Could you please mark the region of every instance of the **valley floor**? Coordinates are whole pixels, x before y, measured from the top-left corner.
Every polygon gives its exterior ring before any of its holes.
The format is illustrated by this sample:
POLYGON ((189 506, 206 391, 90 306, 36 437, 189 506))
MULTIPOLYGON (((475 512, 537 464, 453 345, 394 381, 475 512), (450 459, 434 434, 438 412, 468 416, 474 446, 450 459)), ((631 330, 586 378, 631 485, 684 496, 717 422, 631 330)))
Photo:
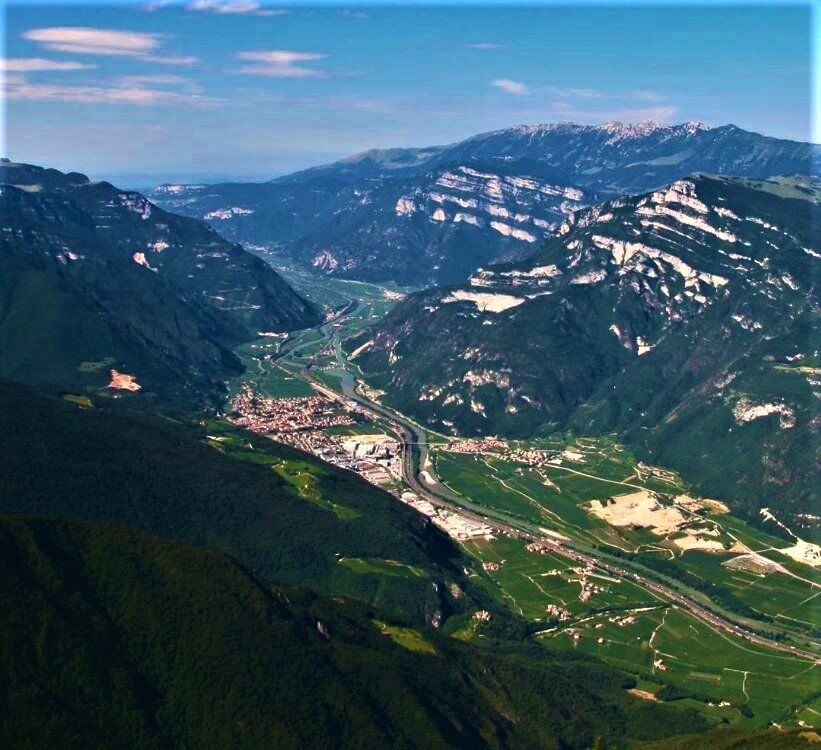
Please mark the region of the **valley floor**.
MULTIPOLYGON (((336 310, 321 326, 282 340, 260 340, 242 350, 249 374, 233 385, 234 394, 245 386, 270 399, 320 399, 327 414, 347 414, 346 424, 302 425, 296 432, 309 450, 359 472, 428 515, 459 541, 474 563, 470 575, 494 597, 532 624, 533 637, 548 648, 586 652, 637 677, 637 694, 648 700, 671 700, 696 707, 712 722, 744 727, 821 727, 821 699, 818 694, 821 647, 821 576, 814 546, 786 538, 776 519, 762 518, 762 530, 732 515, 721 499, 696 498, 675 473, 643 464, 613 440, 565 436, 531 441, 455 440, 429 431, 384 405, 340 346, 386 313, 402 293, 372 285, 308 277, 291 279, 307 296, 336 310), (375 454, 363 455, 357 464, 357 449, 373 435, 383 437, 383 473, 374 472, 375 454)), ((347 560, 340 564, 395 575, 413 575, 380 560, 347 560)), ((455 635, 463 639, 482 638, 480 616, 455 635)))

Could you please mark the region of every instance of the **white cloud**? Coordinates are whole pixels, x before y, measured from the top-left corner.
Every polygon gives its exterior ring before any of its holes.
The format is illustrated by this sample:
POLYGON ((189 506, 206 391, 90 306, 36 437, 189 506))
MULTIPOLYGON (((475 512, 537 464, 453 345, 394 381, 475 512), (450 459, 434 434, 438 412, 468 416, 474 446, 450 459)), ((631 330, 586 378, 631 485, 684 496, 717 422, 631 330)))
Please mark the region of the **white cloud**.
POLYGON ((609 95, 601 90, 589 88, 566 88, 554 86, 546 86, 540 91, 562 98, 589 99, 594 99, 607 98, 609 95))
POLYGON ((138 75, 124 76, 118 79, 119 84, 126 86, 161 85, 176 85, 188 83, 190 80, 184 77, 175 75, 158 74, 156 75, 138 75))
POLYGON ((664 123, 670 123, 679 112, 678 106, 666 105, 650 107, 633 107, 629 106, 604 109, 594 109, 588 110, 572 104, 557 101, 553 107, 553 111, 560 116, 585 122, 601 123, 614 121, 635 123, 650 121, 664 123))
POLYGON ((87 27, 46 27, 28 30, 22 34, 23 38, 39 43, 48 50, 81 54, 105 56, 121 56, 138 58, 150 62, 173 65, 192 65, 198 61, 197 57, 166 55, 159 49, 163 35, 159 34, 87 27))
POLYGON ((6 82, 6 97, 10 100, 22 100, 79 103, 124 103, 146 105, 168 100, 175 96, 171 92, 154 90, 142 87, 128 87, 72 86, 48 84, 38 84, 18 80, 6 82))
POLYGON ((520 82, 509 79, 496 79, 491 82, 491 85, 507 93, 515 95, 524 95, 528 93, 528 89, 526 85, 520 82))
POLYGON ((305 77, 322 75, 322 71, 296 64, 307 62, 313 62, 326 58, 326 54, 281 50, 273 50, 269 51, 247 51, 237 53, 236 58, 253 64, 240 67, 236 72, 244 74, 277 77, 305 77))
POLYGON ((23 38, 40 43, 50 50, 84 54, 127 56, 142 56, 152 53, 159 45, 160 35, 156 34, 85 27, 48 27, 28 30, 22 34, 23 38))
POLYGON ((479 43, 473 43, 465 45, 467 48, 486 51, 507 49, 507 46, 503 44, 486 42, 481 42, 479 43))
POLYGON ((626 122, 645 122, 649 121, 663 123, 670 123, 676 117, 679 112, 679 108, 672 105, 643 108, 630 108, 617 110, 607 114, 606 120, 620 120, 626 122))
POLYGON ((65 61, 51 60, 43 58, 11 58, 9 59, 0 59, 0 69, 9 72, 29 72, 52 71, 67 71, 91 69, 96 68, 96 65, 83 63, 76 61, 65 61))
POLYGON ((153 55, 143 57, 142 59, 148 62, 154 62, 159 64, 163 64, 179 66, 191 66, 199 62, 199 58, 195 56, 174 56, 153 55))
POLYGON ((271 9, 263 7, 261 3, 248 0, 194 0, 186 6, 186 10, 191 11, 212 13, 224 15, 242 15, 273 16, 285 14, 289 11, 282 9, 271 9))
POLYGON ((573 99, 589 99, 633 101, 652 103, 662 102, 665 98, 662 93, 652 90, 610 91, 591 88, 583 88, 563 87, 552 85, 547 85, 534 90, 535 92, 549 94, 560 98, 573 99))
POLYGON ((637 100, 649 102, 655 102, 663 100, 664 96, 659 92, 652 90, 637 90, 632 92, 632 96, 637 100))
POLYGON ((140 6, 140 10, 151 13, 173 5, 174 0, 150 0, 140 6))
MULTIPOLYGON (((153 88, 147 85, 151 76, 136 76, 119 79, 110 85, 67 85, 30 82, 22 73, 5 76, 5 83, 4 97, 10 100, 22 100, 46 102, 60 102, 90 104, 123 104, 140 105, 177 104, 198 105, 202 106, 216 104, 217 100, 194 93, 185 93, 173 90, 153 88)), ((167 77, 164 81, 154 80, 154 84, 171 83, 167 77)))

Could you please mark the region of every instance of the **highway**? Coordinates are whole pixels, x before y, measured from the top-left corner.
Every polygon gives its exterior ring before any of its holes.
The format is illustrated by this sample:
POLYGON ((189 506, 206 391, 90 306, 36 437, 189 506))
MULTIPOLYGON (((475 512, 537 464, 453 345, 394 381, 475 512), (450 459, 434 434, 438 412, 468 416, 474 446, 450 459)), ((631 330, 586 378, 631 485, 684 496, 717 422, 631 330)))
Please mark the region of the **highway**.
MULTIPOLYGON (((432 463, 427 460, 428 446, 426 433, 405 416, 368 398, 360 389, 355 387, 355 377, 343 380, 343 396, 320 382, 304 367, 301 376, 327 398, 341 402, 353 400, 372 417, 388 423, 402 443, 402 473, 404 481, 415 493, 436 507, 446 509, 485 524, 498 532, 540 543, 559 554, 577 562, 617 576, 631 580, 660 597, 684 609, 713 628, 744 639, 748 642, 816 663, 821 663, 821 656, 803 648, 771 640, 718 614, 681 592, 640 572, 628 569, 578 548, 572 541, 538 534, 505 521, 493 518, 465 507, 463 500, 437 479, 432 463), (427 482, 419 476, 423 466, 432 482, 427 482), (420 473, 416 467, 414 449, 418 450, 420 473)), ((317 329, 332 343, 339 367, 351 374, 341 349, 337 331, 332 331, 329 324, 338 321, 357 309, 357 305, 349 306, 317 329)), ((298 346, 284 354, 287 358, 302 347, 298 346)))
MULTIPOLYGON (((750 642, 821 664, 821 658, 812 652, 771 640, 736 624, 707 609, 678 591, 638 573, 621 567, 574 548, 572 544, 555 538, 536 534, 471 511, 456 503, 446 500, 429 490, 419 478, 414 469, 413 447, 415 443, 412 432, 403 426, 402 431, 412 439, 404 441, 403 462, 403 477, 412 490, 436 507, 445 508, 486 524, 500 532, 538 542, 555 552, 580 563, 594 567, 601 571, 637 582, 641 586, 688 611, 701 620, 716 628, 745 639, 750 642)), ((427 471, 433 477, 432 468, 427 471)))

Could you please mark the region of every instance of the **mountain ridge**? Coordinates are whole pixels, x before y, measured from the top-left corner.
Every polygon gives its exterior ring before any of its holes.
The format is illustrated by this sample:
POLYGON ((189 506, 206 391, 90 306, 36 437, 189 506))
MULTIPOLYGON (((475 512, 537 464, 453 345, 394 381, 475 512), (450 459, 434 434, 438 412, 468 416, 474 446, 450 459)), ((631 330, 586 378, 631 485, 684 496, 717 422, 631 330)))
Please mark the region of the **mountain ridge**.
POLYGON ((157 187, 151 194, 160 204, 213 223, 225 236, 253 244, 262 252, 273 252, 329 275, 371 281, 389 281, 420 286, 454 283, 466 279, 476 268, 492 263, 524 259, 574 211, 609 198, 643 192, 700 171, 760 178, 818 172, 821 150, 817 145, 770 138, 729 125, 708 128, 699 122, 675 125, 607 123, 596 127, 571 124, 520 126, 483 133, 447 146, 371 150, 263 183, 157 187))
POLYGON ((784 494, 779 503, 794 513, 811 513, 815 471, 811 445, 815 430, 816 349, 818 253, 813 244, 820 211, 814 188, 790 181, 760 181, 700 175, 647 194, 617 199, 574 213, 536 255, 526 261, 480 269, 464 284, 412 294, 371 330, 347 345, 361 348, 355 362, 396 407, 434 426, 467 435, 500 433, 519 437, 570 428, 583 434, 614 432, 680 471, 695 487, 737 499, 753 516, 774 491, 784 494), (712 431, 724 437, 712 457, 699 448, 712 431))
POLYGON ((0 222, 4 227, 0 240, 0 289, 0 341, 4 350, 0 376, 28 382, 50 382, 67 388, 104 389, 110 369, 131 373, 144 390, 198 401, 197 391, 219 391, 222 381, 242 368, 231 347, 264 331, 287 331, 317 322, 319 311, 294 292, 266 263, 189 217, 175 216, 155 206, 138 192, 120 190, 105 182, 93 182, 79 173, 67 173, 5 161, 0 166, 0 222))

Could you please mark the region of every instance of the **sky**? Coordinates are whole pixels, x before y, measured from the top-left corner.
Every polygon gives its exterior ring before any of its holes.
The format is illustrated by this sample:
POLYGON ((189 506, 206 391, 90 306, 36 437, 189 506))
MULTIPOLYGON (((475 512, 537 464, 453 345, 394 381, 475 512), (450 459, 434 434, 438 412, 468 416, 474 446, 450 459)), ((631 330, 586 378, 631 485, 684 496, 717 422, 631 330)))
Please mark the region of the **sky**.
POLYGON ((640 2, 627 7, 614 3, 500 5, 456 0, 446 7, 431 1, 408 5, 265 5, 252 0, 191 0, 177 4, 148 0, 141 4, 6 4, 2 39, 3 155, 141 187, 168 181, 260 180, 340 158, 370 148, 451 143, 478 133, 520 124, 566 121, 583 123, 699 120, 713 126, 730 123, 771 136, 821 142, 821 124, 812 118, 813 40, 821 25, 808 4, 680 4, 640 2))

